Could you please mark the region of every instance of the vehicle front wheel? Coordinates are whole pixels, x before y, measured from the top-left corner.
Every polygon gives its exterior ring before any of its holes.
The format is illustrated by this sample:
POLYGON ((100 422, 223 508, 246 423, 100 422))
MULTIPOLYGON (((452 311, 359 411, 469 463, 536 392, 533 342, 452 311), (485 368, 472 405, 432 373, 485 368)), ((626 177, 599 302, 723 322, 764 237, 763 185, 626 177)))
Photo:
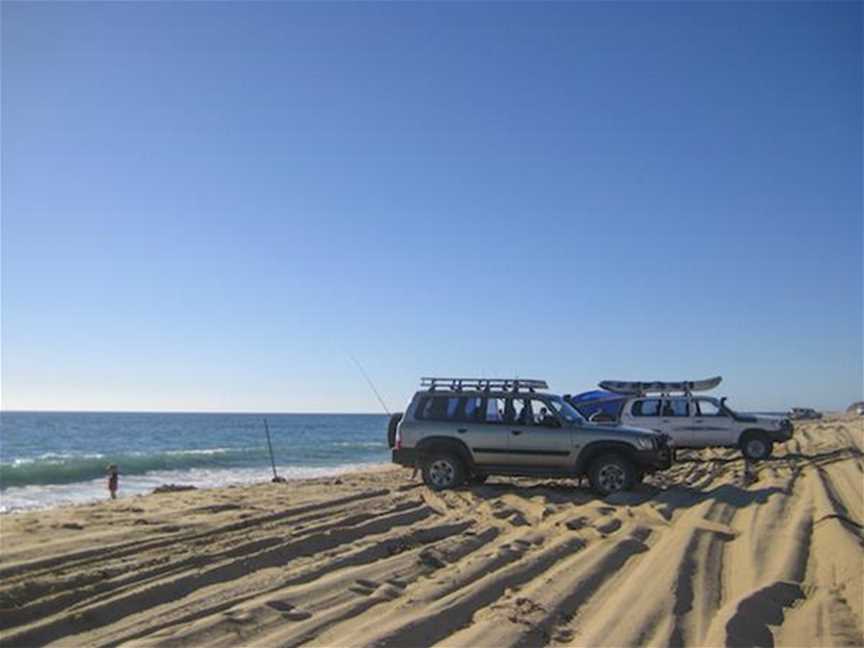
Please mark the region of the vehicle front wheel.
POLYGON ((606 454, 592 461, 589 470, 589 478, 592 488, 599 494, 605 496, 613 493, 632 489, 636 479, 636 471, 630 461, 618 454, 606 454))
POLYGON ((428 457, 423 463, 422 472, 424 483, 433 490, 437 491, 459 487, 465 480, 466 473, 462 460, 450 454, 435 454, 428 457))
POLYGON ((741 441, 741 449, 742 453, 746 459, 753 461, 763 460, 768 458, 772 453, 773 445, 766 435, 761 433, 749 433, 744 436, 741 441))

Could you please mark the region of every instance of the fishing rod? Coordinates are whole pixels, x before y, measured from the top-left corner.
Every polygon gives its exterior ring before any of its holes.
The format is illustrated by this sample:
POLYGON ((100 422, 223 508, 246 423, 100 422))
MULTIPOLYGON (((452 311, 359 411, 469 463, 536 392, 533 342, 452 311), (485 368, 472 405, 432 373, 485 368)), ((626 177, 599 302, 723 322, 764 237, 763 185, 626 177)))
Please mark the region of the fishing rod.
MULTIPOLYGON (((391 424, 392 426, 393 416, 387 407, 383 399, 371 379, 355 356, 349 353, 349 357, 353 360, 369 386, 372 390, 381 406, 387 415, 391 420, 391 424)), ((418 468, 415 464, 411 477, 412 481, 417 477, 418 468)))
POLYGON ((389 417, 391 414, 384 401, 371 379, 355 356, 352 354, 348 354, 356 365, 374 394, 387 415, 389 417))
POLYGON ((276 483, 285 482, 284 478, 278 476, 276 468, 270 433, 267 418, 262 419, 264 423, 266 436, 269 452, 273 474, 272 482, 276 483))

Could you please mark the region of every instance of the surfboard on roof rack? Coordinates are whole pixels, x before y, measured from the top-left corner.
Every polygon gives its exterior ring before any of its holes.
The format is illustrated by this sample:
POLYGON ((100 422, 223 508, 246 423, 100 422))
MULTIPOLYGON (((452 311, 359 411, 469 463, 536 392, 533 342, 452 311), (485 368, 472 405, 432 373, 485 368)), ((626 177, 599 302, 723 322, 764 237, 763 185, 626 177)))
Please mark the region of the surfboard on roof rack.
POLYGON ((686 393, 711 390, 717 387, 723 379, 720 375, 706 379, 687 381, 627 381, 605 380, 597 384, 601 388, 618 394, 637 395, 651 393, 659 393, 682 392, 686 393))

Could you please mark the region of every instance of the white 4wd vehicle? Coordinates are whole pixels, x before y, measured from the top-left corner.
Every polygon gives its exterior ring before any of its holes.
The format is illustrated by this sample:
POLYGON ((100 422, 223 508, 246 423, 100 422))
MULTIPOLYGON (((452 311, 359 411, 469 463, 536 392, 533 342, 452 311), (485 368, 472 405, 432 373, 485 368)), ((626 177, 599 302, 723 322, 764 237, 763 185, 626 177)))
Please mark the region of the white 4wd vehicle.
POLYGON ((721 380, 720 376, 700 381, 664 382, 640 382, 606 381, 599 383, 600 387, 615 394, 622 402, 618 422, 623 425, 652 429, 671 437, 671 444, 676 448, 738 447, 746 458, 753 460, 765 459, 771 455, 774 443, 787 441, 792 437, 793 427, 788 418, 750 415, 735 412, 725 404, 725 398, 719 399, 692 393, 717 387, 721 380))

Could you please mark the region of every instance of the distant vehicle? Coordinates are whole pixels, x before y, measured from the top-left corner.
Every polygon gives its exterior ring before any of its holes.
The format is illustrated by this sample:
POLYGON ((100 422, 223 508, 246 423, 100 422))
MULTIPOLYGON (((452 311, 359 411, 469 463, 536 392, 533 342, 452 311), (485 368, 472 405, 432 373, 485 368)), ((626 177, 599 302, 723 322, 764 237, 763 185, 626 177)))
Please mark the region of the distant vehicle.
POLYGON ((604 418, 612 416, 619 424, 651 429, 668 435, 674 448, 738 447, 747 459, 763 460, 772 454, 774 443, 787 441, 792 437, 793 427, 788 418, 750 415, 736 412, 726 405, 726 398, 718 399, 693 393, 714 388, 723 380, 719 376, 705 380, 669 382, 602 381, 599 385, 602 390, 566 397, 568 402, 584 416, 591 418, 601 411, 604 418))
POLYGON ((587 475, 594 490, 603 495, 632 488, 645 474, 670 468, 671 454, 667 436, 649 430, 590 423, 559 396, 541 391, 547 389, 546 381, 518 379, 422 378, 420 391, 416 392, 404 414, 393 415, 388 432, 394 462, 400 465, 421 468, 425 485, 434 490, 453 488, 465 483, 483 483, 489 475, 504 475, 571 478, 587 475))
POLYGON ((803 420, 822 419, 823 414, 811 408, 793 407, 789 413, 789 418, 793 420, 803 420))

